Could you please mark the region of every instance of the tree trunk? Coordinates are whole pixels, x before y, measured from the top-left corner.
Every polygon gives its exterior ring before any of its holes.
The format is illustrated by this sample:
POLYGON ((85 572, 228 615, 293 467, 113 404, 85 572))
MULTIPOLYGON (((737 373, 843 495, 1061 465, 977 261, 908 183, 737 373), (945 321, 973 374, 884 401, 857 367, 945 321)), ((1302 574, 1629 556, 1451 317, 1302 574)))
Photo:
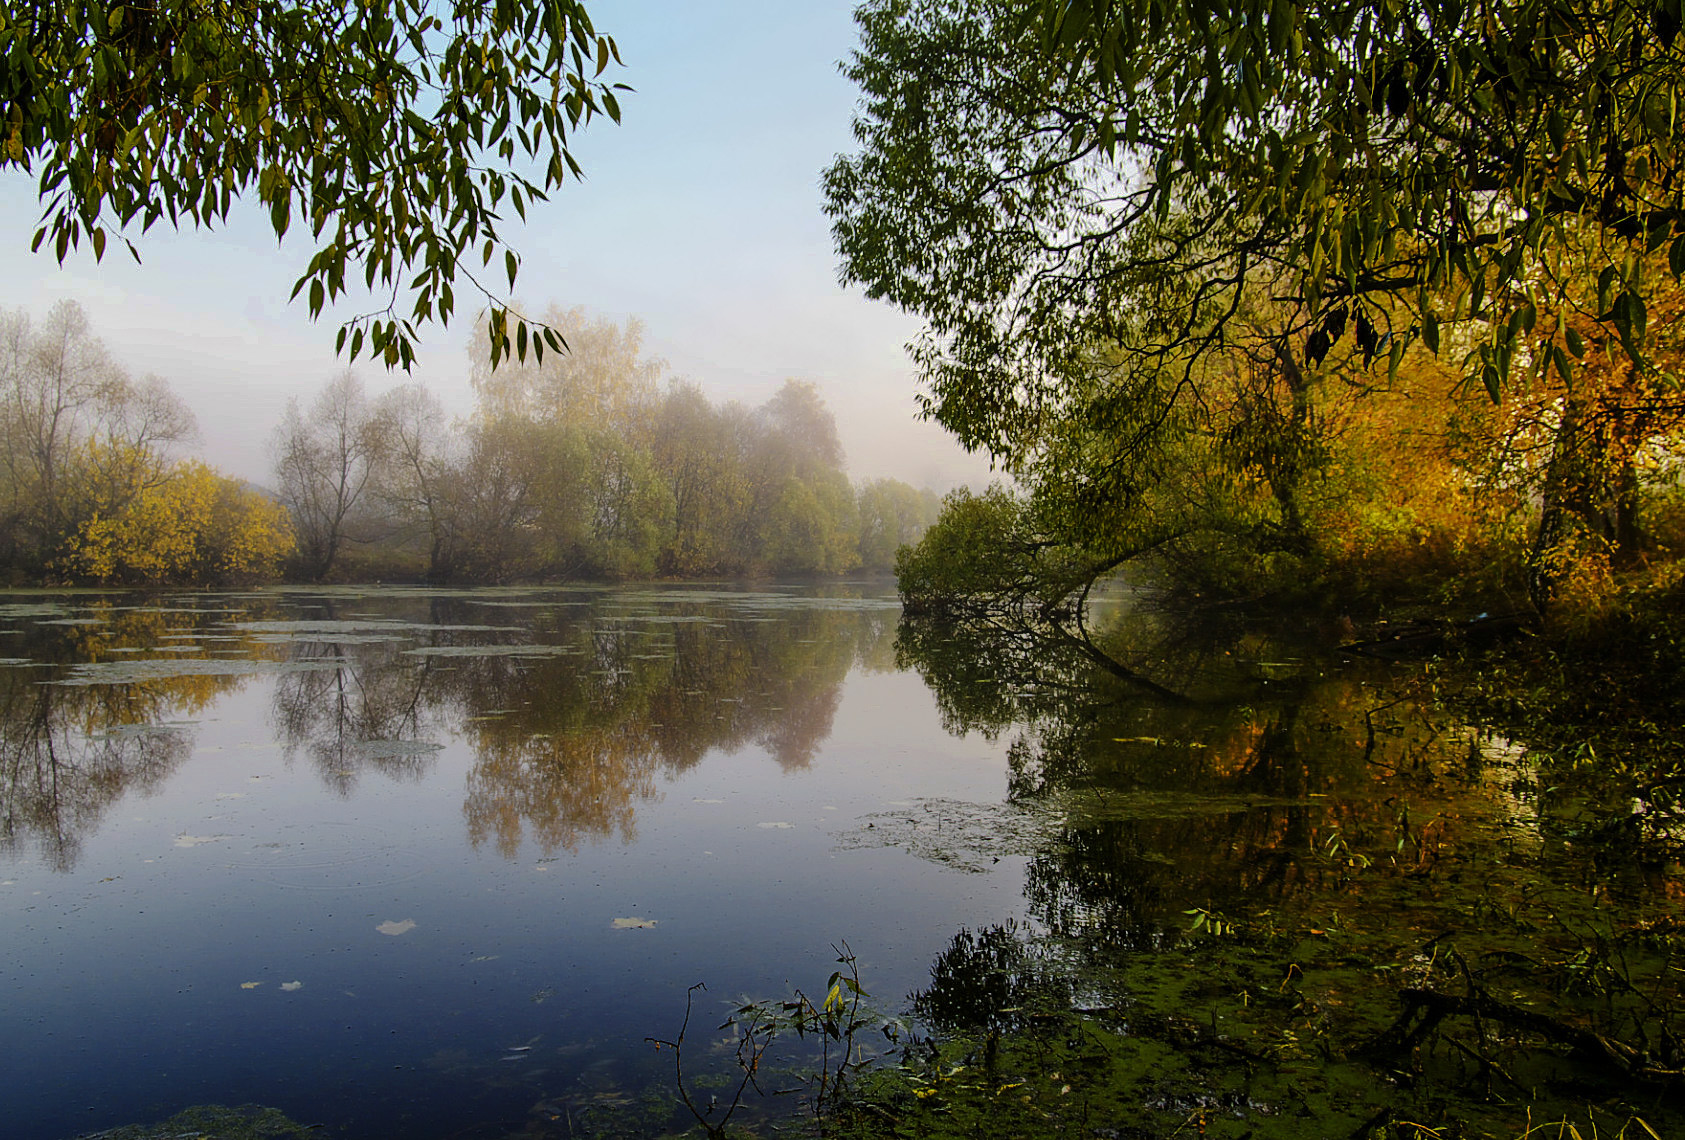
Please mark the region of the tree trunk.
POLYGON ((1558 553, 1573 528, 1572 519, 1578 499, 1582 500, 1584 479, 1582 427, 1584 415, 1580 402, 1571 398, 1564 408, 1562 419, 1556 430, 1541 496, 1540 521, 1525 562, 1528 597, 1535 610, 1542 615, 1549 609, 1560 586, 1564 568, 1558 553))
POLYGON ((1622 463, 1612 483, 1610 499, 1610 538, 1613 544, 1613 562, 1617 567, 1630 568, 1640 561, 1644 552, 1645 538, 1638 521, 1639 501, 1639 480, 1635 465, 1628 459, 1622 463))

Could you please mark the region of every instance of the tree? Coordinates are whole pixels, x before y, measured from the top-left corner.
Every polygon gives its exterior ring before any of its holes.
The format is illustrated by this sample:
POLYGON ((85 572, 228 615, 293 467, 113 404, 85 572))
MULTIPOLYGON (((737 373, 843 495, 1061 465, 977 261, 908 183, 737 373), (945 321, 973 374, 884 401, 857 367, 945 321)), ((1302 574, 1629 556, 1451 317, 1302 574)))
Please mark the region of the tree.
MULTIPOLYGON (((66 541, 55 567, 72 578, 119 583, 208 585, 273 577, 282 558, 292 551, 293 535, 285 507, 196 461, 184 461, 96 503, 66 541)), ((87 467, 113 466, 132 472, 147 472, 153 465, 140 458, 109 465, 96 457, 87 467)), ((96 440, 87 446, 96 453, 112 447, 96 440)))
POLYGON ((437 398, 422 384, 406 384, 390 390, 378 400, 375 413, 388 444, 387 462, 381 467, 378 495, 401 520, 425 531, 428 546, 427 575, 432 581, 450 577, 454 526, 451 495, 454 470, 461 465, 460 448, 437 398))
MULTIPOLYGON (((1571 565, 1585 557, 1628 568, 1645 556, 1652 545, 1639 520, 1644 500, 1655 485, 1671 483, 1685 422, 1685 398, 1678 381, 1685 353, 1680 321, 1685 315, 1685 293, 1667 275, 1659 252, 1636 262, 1636 295, 1646 314, 1644 362, 1634 359, 1620 333, 1596 318, 1598 281, 1586 273, 1560 278, 1567 304, 1541 317, 1528 347, 1537 353, 1570 348, 1575 365, 1530 371, 1526 384, 1514 384, 1503 402, 1463 416, 1460 426, 1468 465, 1482 474, 1484 481, 1540 503, 1538 532, 1528 552, 1529 585, 1536 597, 1548 598, 1571 565)), ((1596 250, 1565 250, 1563 265, 1593 263, 1596 250)), ((1596 239, 1582 232, 1582 243, 1596 239)))
POLYGON ((748 412, 736 403, 717 409, 696 384, 674 381, 655 408, 649 431, 652 460, 671 492, 674 506, 674 533, 657 561, 660 572, 682 577, 719 573, 727 560, 731 523, 741 498, 740 442, 748 412))
POLYGON ((45 210, 33 246, 49 243, 61 263, 85 236, 99 259, 114 233, 139 257, 131 236, 163 220, 209 229, 228 219, 236 199, 254 194, 279 240, 299 220, 316 248, 292 293, 305 292, 312 317, 347 291, 347 272, 390 297, 340 329, 339 344, 408 368, 418 325, 452 317, 459 277, 490 299, 492 358, 561 346, 551 329, 532 335, 474 274, 502 249, 500 271, 513 287, 519 260, 498 229, 509 206, 519 215, 580 170, 567 135, 601 113, 619 121, 616 89, 600 78, 618 55, 613 39, 597 32, 579 0, 460 0, 441 9, 423 0, 372 0, 368 3, 167 0, 135 5, 50 1, 0 8, 0 166, 36 173, 45 210))
POLYGON ((530 553, 544 569, 566 575, 617 578, 653 574, 658 554, 672 536, 673 495, 651 457, 653 417, 660 399, 656 385, 666 363, 643 355, 643 324, 633 317, 621 325, 603 317, 590 318, 584 309, 550 306, 545 321, 566 336, 569 351, 529 363, 497 365, 485 352, 474 349, 472 379, 479 402, 479 421, 488 441, 515 432, 538 445, 514 452, 525 456, 521 500, 531 511, 530 553))
POLYGON ((545 309, 544 324, 564 336, 569 351, 530 363, 503 364, 477 344, 471 348, 473 384, 483 412, 495 416, 520 415, 542 422, 587 423, 624 432, 634 429, 658 397, 657 385, 666 368, 665 361, 643 355, 643 323, 635 317, 620 325, 604 317, 590 318, 583 307, 566 308, 554 304, 545 309))
POLYGON ((1187 408, 1199 417, 1215 388, 1285 391, 1289 409, 1249 465, 1274 479, 1283 542, 1291 537, 1297 462, 1330 361, 1397 376, 1413 343, 1448 355, 1471 389, 1493 400, 1587 366, 1565 329, 1572 319, 1595 323, 1641 374, 1659 368, 1645 319, 1663 249, 1672 275, 1685 269, 1685 193, 1672 102, 1685 77, 1677 0, 1542 0, 1538 3, 1351 5, 1325 0, 1221 0, 1184 6, 1143 0, 876 0, 859 9, 863 45, 847 70, 864 91, 859 154, 838 160, 825 178, 845 278, 927 320, 914 352, 929 391, 924 407, 968 447, 988 450, 1028 484, 1067 490, 1068 518, 1099 517, 1070 496, 1131 510, 1140 504, 1187 408))
POLYGON ((69 453, 96 429, 101 413, 116 401, 122 386, 121 376, 101 342, 89 335, 86 315, 73 301, 56 304, 42 330, 33 332, 27 315, 21 311, 9 315, 4 380, 8 444, 5 459, 13 492, 33 499, 37 525, 49 532, 57 525, 62 509, 59 487, 69 453))
POLYGON ((281 561, 292 553, 294 538, 284 506, 238 481, 220 475, 201 464, 184 464, 181 477, 213 483, 208 521, 197 544, 198 562, 191 575, 193 580, 206 583, 240 582, 273 578, 281 561))
POLYGON ((742 427, 742 491, 732 543, 743 567, 757 573, 831 574, 844 572, 856 566, 857 524, 853 494, 843 467, 843 454, 832 415, 814 383, 790 378, 742 427))
POLYGON ((460 574, 476 581, 504 582, 541 572, 557 546, 570 538, 554 522, 559 514, 573 521, 577 516, 552 490, 557 484, 553 474, 563 459, 555 445, 555 433, 518 416, 495 419, 481 418, 470 425, 464 458, 452 473, 448 483, 453 551, 449 564, 460 574))
POLYGON ((115 510, 123 499, 159 482, 167 469, 169 448, 194 434, 193 417, 162 381, 152 376, 137 384, 113 361, 102 342, 91 334, 85 314, 74 301, 61 301, 38 328, 23 311, 0 313, 0 498, 3 505, 8 560, 38 573, 67 537, 94 512, 115 510))
POLYGON ((776 574, 797 576, 834 575, 854 569, 858 564, 858 522, 852 489, 841 471, 826 477, 811 479, 786 477, 771 505, 770 511, 761 519, 762 553, 766 567, 776 574))
POLYGON ((583 480, 586 513, 585 542, 579 561, 582 569, 592 577, 619 579, 654 575, 658 555, 673 536, 674 501, 669 487, 656 470, 650 456, 633 442, 612 432, 584 430, 578 433, 582 443, 580 452, 586 461, 583 480))
POLYGON ((881 573, 892 570, 898 548, 917 542, 939 515, 940 503, 933 491, 916 489, 895 479, 876 479, 863 484, 857 490, 859 525, 858 549, 860 564, 864 570, 881 573))
POLYGON ((301 412, 296 399, 290 401, 282 423, 277 428, 271 444, 281 499, 291 513, 303 572, 314 581, 324 578, 332 569, 347 538, 355 510, 362 505, 387 449, 383 425, 371 410, 360 379, 349 370, 325 385, 307 414, 301 412))
POLYGON ((760 418, 768 432, 769 447, 777 453, 781 464, 800 477, 808 477, 819 472, 841 471, 846 463, 838 435, 834 418, 814 382, 788 379, 760 410, 760 418))
POLYGON ((1036 545, 1028 530, 1026 502, 996 482, 980 495, 961 487, 945 499, 940 520, 926 532, 919 544, 899 549, 895 567, 906 612, 913 615, 950 614, 967 609, 979 598, 1006 595, 1017 597, 1032 594, 1047 575, 1033 564, 1036 545))
POLYGON ((1685 192, 1675 175, 1680 154, 1673 99, 1685 76, 1679 0, 1568 0, 1490 5, 1419 2, 1383 7, 1314 0, 1229 0, 1184 9, 1145 0, 1042 0, 1029 22, 1043 49, 1070 80, 1099 90, 1094 140, 1107 155, 1130 152, 1153 167, 1160 201, 1208 194, 1249 219, 1243 245, 1260 254, 1281 256, 1308 302, 1328 309, 1320 331, 1337 341, 1336 311, 1359 315, 1366 294, 1414 298, 1423 337, 1435 352, 1441 317, 1485 319, 1484 338, 1463 361, 1496 398, 1536 317, 1567 302, 1554 256, 1573 247, 1588 228, 1605 238, 1589 274, 1600 280, 1600 319, 1615 328, 1637 362, 1643 360, 1643 268, 1630 254, 1667 245, 1676 277, 1685 267, 1685 192))

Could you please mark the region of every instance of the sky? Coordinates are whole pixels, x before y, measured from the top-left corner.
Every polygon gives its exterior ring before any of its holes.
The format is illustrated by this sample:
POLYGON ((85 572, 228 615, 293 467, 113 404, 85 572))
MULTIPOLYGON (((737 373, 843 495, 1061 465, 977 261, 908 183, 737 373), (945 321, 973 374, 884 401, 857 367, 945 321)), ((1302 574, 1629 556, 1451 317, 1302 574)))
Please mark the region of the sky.
MULTIPOLYGON (((760 404, 789 377, 814 381, 835 414, 851 473, 857 479, 887 476, 941 491, 990 478, 986 460, 966 454, 936 425, 917 420, 915 375, 904 348, 920 329, 916 319, 841 286, 819 185, 821 170, 853 145, 850 129, 859 94, 837 68, 857 44, 850 0, 593 0, 588 6, 597 29, 615 36, 625 67, 609 73, 635 90, 622 96, 622 124, 599 120, 570 140, 587 178, 565 186, 504 236, 523 256, 518 300, 535 313, 555 302, 614 319, 644 321, 646 350, 715 399, 760 404)), ((32 177, 13 172, 0 177, 0 234, 11 236, 0 266, 0 308, 26 310, 39 320, 58 298, 77 299, 111 352, 134 376, 161 375, 195 412, 199 423, 198 454, 228 474, 264 483, 269 473, 268 440, 290 397, 305 402, 346 364, 334 352, 335 321, 311 322, 304 300, 286 300, 312 252, 303 232, 279 246, 255 205, 215 232, 155 230, 134 238, 143 258, 138 267, 114 240, 100 264, 85 248, 60 266, 48 252, 27 252, 41 212, 32 177)), ((469 324, 464 288, 458 288, 459 315, 447 329, 427 325, 414 375, 456 413, 469 411, 469 324)), ((357 369, 373 393, 405 377, 360 360, 357 369)))

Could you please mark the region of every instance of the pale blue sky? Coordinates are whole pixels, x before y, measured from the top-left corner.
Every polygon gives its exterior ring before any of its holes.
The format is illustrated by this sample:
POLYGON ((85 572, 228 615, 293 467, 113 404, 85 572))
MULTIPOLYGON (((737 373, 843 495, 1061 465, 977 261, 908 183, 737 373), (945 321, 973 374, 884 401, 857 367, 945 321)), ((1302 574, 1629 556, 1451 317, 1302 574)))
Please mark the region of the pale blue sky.
MULTIPOLYGON (((836 285, 836 262, 820 203, 819 174, 835 154, 851 149, 850 123, 858 95, 836 67, 856 44, 849 0, 595 0, 588 6, 599 28, 615 36, 627 65, 619 77, 637 90, 623 99, 623 124, 596 123, 574 141, 588 180, 565 187, 509 235, 525 258, 518 292, 534 308, 575 303, 616 319, 642 317, 650 350, 719 399, 764 400, 789 376, 816 381, 834 411, 855 477, 887 475, 940 488, 987 479, 986 463, 965 455, 935 426, 915 422, 914 377, 902 346, 918 331, 915 320, 836 285)), ((203 456, 230 473, 261 480, 268 470, 264 444, 289 395, 308 396, 337 370, 331 323, 314 324, 286 295, 311 251, 302 241, 277 245, 256 210, 216 234, 172 234, 159 227, 141 240, 141 267, 115 246, 98 267, 85 251, 58 267, 49 255, 26 252, 38 213, 31 179, 10 174, 0 180, 0 232, 12 235, 0 279, 0 305, 41 314, 59 296, 79 299, 113 352, 137 375, 153 371, 169 380, 199 415, 203 456)), ((467 321, 429 332, 415 373, 457 411, 468 408, 467 321)), ((379 368, 358 365, 375 390, 398 381, 379 368)))

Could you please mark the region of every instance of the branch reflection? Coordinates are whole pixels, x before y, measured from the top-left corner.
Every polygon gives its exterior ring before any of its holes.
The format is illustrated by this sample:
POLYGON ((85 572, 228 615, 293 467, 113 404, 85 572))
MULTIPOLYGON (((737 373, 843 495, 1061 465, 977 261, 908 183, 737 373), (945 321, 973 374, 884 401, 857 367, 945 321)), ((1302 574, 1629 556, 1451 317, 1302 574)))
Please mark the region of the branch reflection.
POLYGON ((5 651, 15 663, 0 667, 0 849, 34 848, 46 864, 58 872, 73 870, 85 841, 113 805, 131 792, 154 793, 192 752, 193 733, 187 721, 247 679, 238 675, 180 672, 179 661, 203 658, 221 614, 185 609, 120 607, 108 601, 82 605, 54 602, 5 607, 16 626, 8 632, 5 651))

